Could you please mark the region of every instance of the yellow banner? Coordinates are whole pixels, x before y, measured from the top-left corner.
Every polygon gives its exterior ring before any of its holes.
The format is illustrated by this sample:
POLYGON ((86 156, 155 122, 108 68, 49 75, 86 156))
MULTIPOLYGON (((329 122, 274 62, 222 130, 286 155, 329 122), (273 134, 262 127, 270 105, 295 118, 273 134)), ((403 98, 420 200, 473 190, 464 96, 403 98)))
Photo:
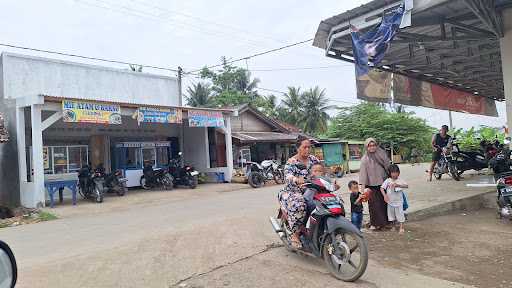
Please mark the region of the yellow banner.
POLYGON ((63 121, 65 122, 107 124, 122 124, 121 110, 119 105, 85 101, 65 100, 62 102, 63 116, 63 121))

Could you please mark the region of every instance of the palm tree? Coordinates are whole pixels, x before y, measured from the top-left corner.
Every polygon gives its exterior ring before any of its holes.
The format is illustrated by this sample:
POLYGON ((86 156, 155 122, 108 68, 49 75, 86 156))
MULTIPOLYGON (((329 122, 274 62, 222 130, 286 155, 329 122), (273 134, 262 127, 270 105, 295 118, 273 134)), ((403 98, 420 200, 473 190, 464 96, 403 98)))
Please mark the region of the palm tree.
POLYGON ((325 132, 327 128, 328 121, 330 117, 326 111, 335 107, 328 104, 328 100, 325 94, 325 89, 321 89, 317 86, 314 88, 310 89, 303 94, 303 103, 302 116, 300 119, 301 126, 306 134, 307 133, 316 134, 325 132))
POLYGON ((258 97, 258 94, 256 90, 257 86, 260 82, 261 81, 257 78, 253 78, 251 81, 251 76, 250 72, 246 71, 243 69, 239 69, 238 74, 233 84, 235 90, 240 92, 245 95, 249 96, 249 99, 253 100, 258 97))
POLYGON ((194 107, 206 107, 211 105, 212 99, 212 91, 210 85, 207 83, 203 83, 199 82, 191 85, 187 89, 188 96, 186 99, 188 105, 194 107))
POLYGON ((303 96, 300 91, 300 87, 288 87, 288 92, 284 95, 284 99, 282 101, 282 105, 284 109, 287 113, 286 117, 282 120, 294 125, 299 125, 299 122, 302 117, 303 101, 303 96))

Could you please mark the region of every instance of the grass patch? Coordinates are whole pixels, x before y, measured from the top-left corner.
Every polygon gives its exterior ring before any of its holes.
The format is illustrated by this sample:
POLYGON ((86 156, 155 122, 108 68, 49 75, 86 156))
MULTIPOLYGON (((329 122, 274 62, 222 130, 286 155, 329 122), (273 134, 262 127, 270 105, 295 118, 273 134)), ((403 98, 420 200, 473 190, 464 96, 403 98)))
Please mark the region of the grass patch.
POLYGON ((59 218, 55 215, 49 212, 43 211, 42 211, 38 213, 38 217, 40 221, 49 221, 58 219, 59 218))

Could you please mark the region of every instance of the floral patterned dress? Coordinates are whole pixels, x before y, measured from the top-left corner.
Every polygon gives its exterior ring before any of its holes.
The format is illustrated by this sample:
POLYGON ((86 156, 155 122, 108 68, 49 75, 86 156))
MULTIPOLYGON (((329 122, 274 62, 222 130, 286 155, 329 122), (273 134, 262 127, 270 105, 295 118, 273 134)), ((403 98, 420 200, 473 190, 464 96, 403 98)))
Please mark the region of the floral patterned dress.
POLYGON ((292 176, 297 177, 308 177, 312 166, 320 162, 314 155, 309 155, 306 169, 300 169, 297 164, 301 161, 292 157, 287 162, 284 169, 286 185, 279 193, 279 200, 282 206, 287 210, 289 227, 292 233, 296 232, 300 229, 304 222, 306 204, 300 187, 292 181, 292 176))

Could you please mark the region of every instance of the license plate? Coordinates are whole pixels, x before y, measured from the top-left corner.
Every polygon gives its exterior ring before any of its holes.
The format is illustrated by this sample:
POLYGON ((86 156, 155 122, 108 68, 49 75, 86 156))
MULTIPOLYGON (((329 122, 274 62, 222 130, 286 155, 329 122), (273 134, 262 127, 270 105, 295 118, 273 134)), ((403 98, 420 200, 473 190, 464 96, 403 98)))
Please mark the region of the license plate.
POLYGON ((199 172, 197 171, 193 171, 190 173, 192 176, 196 176, 199 175, 199 172))
POLYGON ((501 194, 504 196, 512 196, 512 187, 506 187, 501 189, 501 194))

